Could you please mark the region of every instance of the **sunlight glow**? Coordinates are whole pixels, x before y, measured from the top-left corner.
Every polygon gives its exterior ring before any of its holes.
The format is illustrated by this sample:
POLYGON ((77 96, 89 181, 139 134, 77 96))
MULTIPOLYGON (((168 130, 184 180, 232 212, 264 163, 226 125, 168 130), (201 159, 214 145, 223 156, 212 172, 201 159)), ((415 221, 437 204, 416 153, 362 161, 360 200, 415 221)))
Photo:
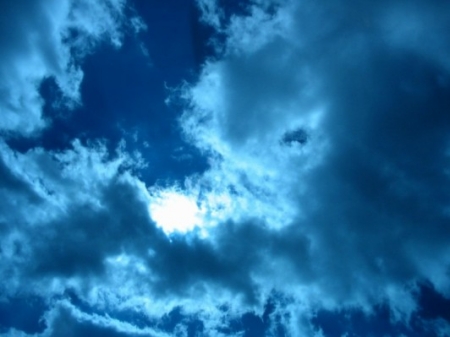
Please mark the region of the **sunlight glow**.
POLYGON ((153 199, 149 206, 150 216, 155 222, 166 234, 170 234, 176 231, 178 232, 185 233, 192 230, 197 226, 202 226, 202 213, 194 198, 185 195, 177 191, 170 190, 168 191, 162 191, 152 198, 153 199))

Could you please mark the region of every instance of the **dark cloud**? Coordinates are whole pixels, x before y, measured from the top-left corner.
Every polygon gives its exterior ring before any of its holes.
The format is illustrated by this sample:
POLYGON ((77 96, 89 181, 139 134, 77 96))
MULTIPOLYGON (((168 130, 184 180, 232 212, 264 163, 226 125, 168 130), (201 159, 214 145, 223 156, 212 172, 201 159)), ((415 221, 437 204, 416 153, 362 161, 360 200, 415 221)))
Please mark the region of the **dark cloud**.
MULTIPOLYGON (((447 280, 448 260, 449 178, 447 169, 449 157, 449 67, 444 60, 449 54, 449 41, 444 33, 447 22, 441 14, 450 12, 445 3, 430 5, 420 1, 407 4, 403 2, 373 4, 362 0, 349 7, 343 2, 287 3, 269 21, 264 14, 244 16, 230 24, 226 52, 221 60, 207 64, 199 81, 187 94, 193 107, 185 113, 184 128, 199 146, 219 153, 223 157, 222 165, 212 172, 233 184, 247 183, 234 172, 246 167, 245 177, 266 193, 251 194, 254 203, 273 192, 266 209, 293 204, 298 211, 284 235, 295 241, 300 239, 309 242, 307 253, 290 284, 308 284, 300 275, 307 274, 328 304, 339 305, 345 303, 364 307, 387 301, 393 310, 405 313, 416 310, 410 286, 416 282, 427 280, 433 283, 442 294, 448 294, 447 280), (277 150, 279 139, 294 139, 293 130, 307 129, 308 141, 299 149, 277 150), (251 32, 252 39, 242 32, 251 32), (268 172, 266 178, 260 172, 268 172)), ((295 265, 297 258, 293 251, 285 250, 282 261, 295 265)), ((275 247, 284 252, 285 245, 280 241, 275 247)), ((257 250, 265 250, 267 246, 258 244, 257 250)), ((221 187, 210 181, 221 192, 221 187)))
POLYGON ((144 254, 146 247, 159 235, 161 240, 161 234, 150 224, 145 205, 142 200, 139 200, 133 187, 120 181, 114 181, 99 192, 98 198, 102 203, 100 209, 89 203, 71 205, 64 216, 59 217, 55 220, 45 224, 45 228, 38 228, 40 239, 33 248, 35 257, 29 262, 34 274, 41 275, 49 274, 63 277, 95 275, 101 276, 104 271, 105 257, 122 253, 131 253, 144 254))

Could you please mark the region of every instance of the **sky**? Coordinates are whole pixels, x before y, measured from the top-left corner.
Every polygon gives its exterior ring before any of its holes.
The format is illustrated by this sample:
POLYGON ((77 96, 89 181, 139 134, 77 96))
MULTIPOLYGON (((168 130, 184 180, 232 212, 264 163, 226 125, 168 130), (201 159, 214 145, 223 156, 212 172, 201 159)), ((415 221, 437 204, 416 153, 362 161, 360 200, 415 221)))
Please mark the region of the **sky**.
POLYGON ((0 0, 0 337, 104 336, 109 337, 227 337, 450 337, 450 34, 450 3, 445 0, 241 0, 0 0))

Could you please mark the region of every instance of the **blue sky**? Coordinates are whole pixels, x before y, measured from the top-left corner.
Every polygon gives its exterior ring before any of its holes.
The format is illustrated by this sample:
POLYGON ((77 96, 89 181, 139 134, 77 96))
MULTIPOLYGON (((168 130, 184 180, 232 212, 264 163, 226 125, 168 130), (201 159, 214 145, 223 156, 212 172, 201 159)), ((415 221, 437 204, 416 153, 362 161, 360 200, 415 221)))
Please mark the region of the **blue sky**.
POLYGON ((205 0, 190 1, 98 0, 0 1, 0 256, 0 336, 41 337, 66 336, 243 336, 346 337, 363 336, 450 337, 450 36, 450 3, 439 1, 251 0, 247 1, 205 0))

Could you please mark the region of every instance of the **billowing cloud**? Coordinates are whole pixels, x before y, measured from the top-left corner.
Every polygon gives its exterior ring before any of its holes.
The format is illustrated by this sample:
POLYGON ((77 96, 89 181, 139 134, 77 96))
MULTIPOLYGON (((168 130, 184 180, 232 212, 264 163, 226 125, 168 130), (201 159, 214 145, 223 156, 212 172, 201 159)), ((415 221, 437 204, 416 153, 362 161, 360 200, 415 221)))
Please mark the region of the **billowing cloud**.
MULTIPOLYGON (((450 90, 448 21, 449 6, 444 2, 358 1, 350 5, 343 1, 282 1, 256 0, 242 6, 237 14, 229 16, 218 1, 198 0, 203 21, 215 29, 217 36, 212 40, 217 54, 205 62, 196 82, 183 84, 173 95, 184 104, 179 121, 184 137, 208 158, 209 168, 175 185, 165 181, 148 187, 137 173, 143 168, 141 156, 128 153, 123 143, 113 151, 101 141, 82 142, 74 139, 70 148, 55 151, 35 146, 22 152, 10 147, 6 138, 0 141, 0 208, 1 276, 5 281, 0 288, 3 307, 26 307, 22 298, 39 298, 39 306, 26 309, 42 319, 38 330, 11 319, 4 336, 100 335, 105 336, 331 336, 373 329, 381 317, 388 326, 379 328, 379 334, 446 336, 450 317, 428 310, 427 300, 435 295, 443 307, 448 304, 449 290, 450 245, 449 170, 450 90), (345 316, 345 328, 332 323, 345 316)), ((53 77, 65 102, 82 103, 79 88, 83 73, 79 62, 96 44, 106 40, 119 47, 126 27, 139 30, 144 23, 128 17, 124 1, 87 1, 37 2, 25 11, 21 2, 10 5, 0 33, 5 46, 0 64, 2 94, 0 104, 6 117, 0 126, 7 133, 31 134, 45 126, 39 85, 44 78, 53 77), (13 28, 18 39, 6 39, 6 31, 13 28)))
MULTIPOLYGON (((270 233, 271 242, 283 252, 280 263, 273 264, 271 274, 288 275, 288 284, 276 284, 273 276, 261 280, 262 284, 284 289, 305 286, 307 297, 323 306, 355 305, 369 310, 373 304, 388 302, 395 315, 409 314, 416 309, 413 291, 419 282, 430 282, 443 295, 448 296, 448 257, 449 147, 449 75, 446 60, 449 54, 445 15, 450 12, 446 3, 428 4, 418 1, 407 4, 402 2, 373 4, 362 1, 350 7, 344 2, 283 2, 273 11, 267 9, 265 2, 255 2, 248 10, 248 15, 232 17, 226 31, 226 43, 218 58, 207 61, 198 82, 185 89, 184 93, 190 105, 180 120, 188 137, 207 153, 218 160, 198 183, 217 193, 228 192, 235 201, 244 196, 249 209, 264 209, 255 212, 234 208, 232 217, 260 218, 259 233, 270 233), (278 235, 289 237, 303 253, 297 254, 272 239, 278 235), (269 216, 275 209, 279 219, 269 216)), ((276 256, 264 243, 250 251, 266 252, 272 262, 276 256)), ((215 17, 207 12, 213 26, 217 26, 215 17)))

